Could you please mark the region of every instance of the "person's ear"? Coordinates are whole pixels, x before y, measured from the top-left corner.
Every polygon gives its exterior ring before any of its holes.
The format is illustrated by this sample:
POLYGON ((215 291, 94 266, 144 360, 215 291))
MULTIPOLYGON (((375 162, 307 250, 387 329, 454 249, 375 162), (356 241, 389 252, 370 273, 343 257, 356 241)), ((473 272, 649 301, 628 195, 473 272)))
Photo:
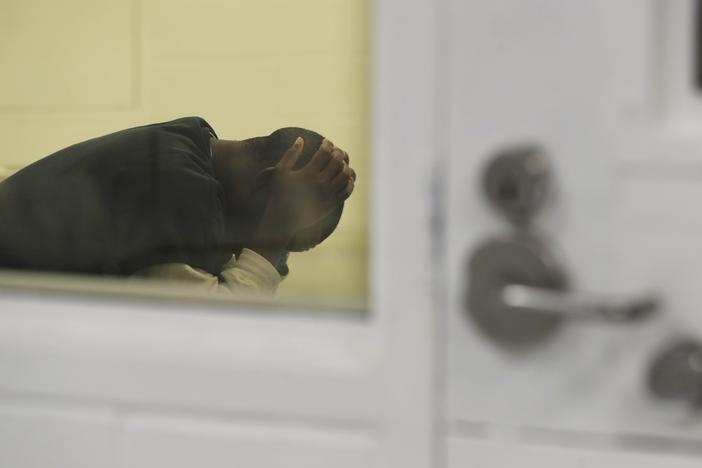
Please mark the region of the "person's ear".
POLYGON ((275 167, 267 167, 259 172, 255 177, 254 184, 254 192, 261 190, 267 190, 270 186, 274 172, 276 171, 275 167))

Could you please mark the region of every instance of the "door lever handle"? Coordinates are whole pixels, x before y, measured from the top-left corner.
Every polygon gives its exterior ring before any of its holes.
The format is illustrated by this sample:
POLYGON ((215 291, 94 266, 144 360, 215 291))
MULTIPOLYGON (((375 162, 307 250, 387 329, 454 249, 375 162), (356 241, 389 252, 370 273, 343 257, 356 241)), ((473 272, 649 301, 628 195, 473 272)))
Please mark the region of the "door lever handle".
POLYGON ((527 310, 551 314, 558 314, 568 318, 579 319, 604 319, 619 322, 628 322, 646 319, 658 310, 659 300, 655 294, 647 293, 631 297, 606 297, 574 292, 541 288, 517 284, 509 284, 502 288, 501 297, 505 305, 516 310, 527 310))
POLYGON ((546 243, 527 233, 523 231, 489 239, 473 253, 468 264, 468 278, 466 304, 468 315, 479 329, 491 339, 506 348, 522 348, 540 343, 549 337, 565 322, 596 320, 609 322, 630 323, 644 319, 656 312, 659 302, 658 296, 650 293, 632 297, 602 296, 573 292, 559 260, 546 243))

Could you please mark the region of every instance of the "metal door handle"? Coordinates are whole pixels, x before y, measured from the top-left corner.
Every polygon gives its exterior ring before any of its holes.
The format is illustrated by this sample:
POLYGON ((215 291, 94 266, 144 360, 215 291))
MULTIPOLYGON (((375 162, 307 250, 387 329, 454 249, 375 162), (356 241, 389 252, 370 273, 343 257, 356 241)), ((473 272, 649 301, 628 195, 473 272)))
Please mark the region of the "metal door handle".
POLYGON ((554 314, 560 314, 566 317, 577 319, 604 319, 623 322, 635 321, 646 318, 656 311, 659 301, 656 295, 648 293, 629 298, 623 297, 606 297, 580 293, 541 288, 516 284, 510 284, 503 287, 501 293, 501 298, 506 306, 522 310, 554 314))
POLYGON ((468 314, 480 330, 499 344, 508 348, 520 348, 540 343, 554 333, 565 320, 594 319, 628 323, 648 317, 655 312, 659 302, 655 294, 646 294, 630 298, 604 297, 572 292, 560 261, 545 242, 523 231, 491 239, 479 247, 473 254, 468 265, 467 306, 468 314))
POLYGON ((493 207, 512 224, 512 231, 505 235, 492 238, 474 251, 468 264, 468 279, 466 301, 467 312, 479 329, 499 344, 506 347, 521 347, 538 343, 550 336, 567 319, 594 319, 628 323, 648 317, 657 310, 658 296, 649 293, 633 297, 608 297, 572 292, 566 274, 552 248, 531 226, 539 210, 545 206, 553 177, 549 160, 544 150, 537 145, 529 144, 505 148, 491 159, 483 174, 483 188, 493 207))

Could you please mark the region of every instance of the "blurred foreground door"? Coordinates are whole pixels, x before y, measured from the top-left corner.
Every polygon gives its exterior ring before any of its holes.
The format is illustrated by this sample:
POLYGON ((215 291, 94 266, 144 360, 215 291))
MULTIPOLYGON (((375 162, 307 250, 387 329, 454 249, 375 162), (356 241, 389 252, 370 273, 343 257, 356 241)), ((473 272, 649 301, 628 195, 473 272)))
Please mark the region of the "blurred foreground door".
POLYGON ((695 1, 613 1, 509 0, 473 1, 449 0, 442 11, 444 68, 438 88, 446 119, 439 153, 445 155, 447 292, 445 417, 447 466, 591 466, 690 467, 702 464, 702 370, 697 342, 702 342, 702 209, 702 95, 698 75, 700 44, 695 1), (628 320, 620 313, 645 300, 650 290, 662 301, 657 314, 638 320, 628 320), (513 283, 564 290, 563 294, 534 296, 534 290, 513 289, 504 297, 502 286, 513 283), (536 209, 549 175, 553 187, 541 207, 536 209), (485 170, 499 155, 503 158, 485 183, 485 170), (513 305, 538 304, 538 308, 507 307, 505 300, 513 305), (491 208, 486 191, 503 211, 491 208))

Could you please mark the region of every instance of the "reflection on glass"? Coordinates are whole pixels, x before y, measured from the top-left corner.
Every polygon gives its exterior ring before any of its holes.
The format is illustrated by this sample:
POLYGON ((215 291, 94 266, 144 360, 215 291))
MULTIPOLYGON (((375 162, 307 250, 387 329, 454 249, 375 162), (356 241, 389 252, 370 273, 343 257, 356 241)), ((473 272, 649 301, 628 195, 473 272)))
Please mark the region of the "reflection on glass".
MULTIPOLYGON (((368 0, 245 1, 119 0, 108 4, 73 0, 8 0, 0 16, 0 115, 2 207, 0 214, 0 285, 25 281, 16 271, 66 271, 84 274, 74 284, 93 284, 89 277, 114 276, 176 278, 195 284, 195 277, 216 289, 228 288, 222 270, 230 270, 232 255, 248 266, 247 248, 264 258, 278 275, 290 271, 278 288, 278 298, 326 304, 364 306, 367 287, 367 196, 368 0), (254 172, 253 167, 240 167, 235 183, 221 174, 229 166, 216 162, 281 158, 299 135, 305 140, 297 171, 320 148, 321 136, 292 126, 314 129, 351 154, 351 165, 360 175, 349 200, 337 207, 307 226, 300 222, 286 241, 261 231, 261 239, 254 239, 256 215, 262 218, 276 182, 270 170, 254 172), (142 139, 141 159, 108 144, 111 137, 128 146, 127 135, 142 139), (39 159, 81 141, 78 155, 39 159), (208 164, 193 150, 212 150, 209 176, 202 170, 208 164), (164 126, 105 134, 153 122, 172 122, 164 126), (222 219, 205 219, 215 202, 221 203, 222 219), (149 158, 146 154, 164 154, 180 155, 182 167, 164 156, 149 158), (90 159, 91 144, 109 148, 90 159), (209 140, 210 123, 222 139, 209 140), (232 226, 230 214, 237 207, 239 220, 232 226), (176 118, 201 114, 209 124, 196 119, 176 118), (244 204, 242 190, 250 190, 251 198, 244 204), (321 241, 320 246, 297 253, 321 241), (228 159, 219 154, 240 155, 228 159), (129 215, 128 205, 138 210, 129 215)), ((275 209, 311 219, 292 203, 275 209)), ((155 281, 129 281, 130 288, 155 288, 155 281)), ((280 230, 291 220, 277 213, 280 230)), ((298 192, 294 198, 301 201, 310 196, 298 192)))
POLYGON ((288 253, 310 250, 331 235, 341 218, 344 201, 352 194, 356 178, 347 153, 317 133, 303 128, 282 128, 268 135, 239 141, 218 139, 214 130, 203 118, 187 117, 168 122, 127 129, 70 146, 32 164, 0 183, 0 212, 4 218, 0 234, 0 268, 102 275, 139 276, 184 280, 212 289, 225 289, 242 293, 273 293, 289 271, 287 264, 288 253))

